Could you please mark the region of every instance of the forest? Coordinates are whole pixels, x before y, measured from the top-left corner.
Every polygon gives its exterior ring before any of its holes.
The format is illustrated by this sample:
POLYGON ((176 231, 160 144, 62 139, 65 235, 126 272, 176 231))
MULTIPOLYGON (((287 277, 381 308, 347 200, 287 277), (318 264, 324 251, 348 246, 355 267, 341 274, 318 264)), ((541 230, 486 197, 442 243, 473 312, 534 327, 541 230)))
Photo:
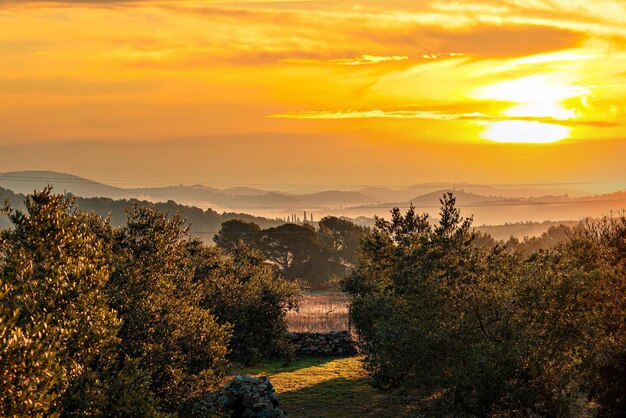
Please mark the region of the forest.
POLYGON ((472 218, 463 218, 452 194, 442 195, 439 220, 432 222, 426 214, 393 209, 390 220, 378 219, 374 228, 366 230, 334 217, 320 220, 319 227, 288 224, 264 229, 248 221, 226 221, 211 247, 189 234, 185 219, 178 213, 165 214, 153 207, 129 206, 123 225, 113 227, 111 220, 79 208, 75 199, 45 189, 26 197, 20 210, 7 204, 3 210, 12 224, 0 233, 0 416, 172 416, 187 417, 210 416, 196 408, 200 397, 218 389, 234 364, 253 364, 264 359, 293 360, 294 351, 287 337, 286 312, 297 308, 303 291, 297 279, 321 252, 333 264, 351 304, 351 319, 356 329, 363 363, 378 391, 419 388, 432 392, 440 412, 454 416, 621 416, 626 407, 626 218, 623 214, 579 223, 548 249, 532 249, 486 239, 472 227, 472 218))
MULTIPOLYGON (((186 221, 192 234, 209 243, 212 238, 220 229, 221 224, 226 221, 235 219, 254 222, 264 227, 272 227, 280 225, 285 221, 254 216, 244 213, 223 212, 219 213, 210 208, 204 209, 180 204, 173 201, 153 202, 136 199, 113 199, 105 197, 86 197, 74 196, 74 200, 77 206, 87 211, 92 212, 110 220, 112 226, 122 226, 126 220, 125 211, 134 205, 139 205, 145 207, 151 207, 165 214, 179 213, 186 221)), ((24 209, 24 195, 0 187, 0 202, 8 201, 15 208, 24 209)), ((0 229, 10 225, 8 218, 0 215, 0 229)))

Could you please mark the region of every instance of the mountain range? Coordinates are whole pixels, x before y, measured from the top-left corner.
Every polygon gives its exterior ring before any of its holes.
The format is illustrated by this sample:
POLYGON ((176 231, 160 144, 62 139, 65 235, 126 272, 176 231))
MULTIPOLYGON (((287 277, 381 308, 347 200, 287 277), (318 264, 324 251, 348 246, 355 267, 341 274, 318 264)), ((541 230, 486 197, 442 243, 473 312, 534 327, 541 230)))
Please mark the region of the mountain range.
POLYGON ((294 214, 298 217, 303 217, 306 210, 308 218, 313 213, 316 219, 328 215, 355 217, 386 216, 392 207, 408 208, 412 203, 419 212, 427 212, 436 217, 441 195, 447 192, 453 192, 464 215, 474 214, 476 224, 499 224, 508 222, 558 220, 575 220, 588 216, 597 217, 626 207, 626 193, 622 191, 600 195, 592 195, 583 191, 553 187, 498 187, 474 184, 459 184, 452 188, 450 184, 439 183, 421 184, 402 188, 380 187, 368 187, 356 190, 327 190, 310 193, 289 193, 242 186, 223 188, 210 187, 202 185, 187 185, 152 187, 117 187, 69 174, 45 171, 0 172, 0 187, 25 194, 52 184, 55 191, 68 193, 85 198, 100 197, 115 199, 137 199, 153 202, 164 202, 173 201, 179 204, 218 211, 239 212, 275 219, 286 219, 294 214))

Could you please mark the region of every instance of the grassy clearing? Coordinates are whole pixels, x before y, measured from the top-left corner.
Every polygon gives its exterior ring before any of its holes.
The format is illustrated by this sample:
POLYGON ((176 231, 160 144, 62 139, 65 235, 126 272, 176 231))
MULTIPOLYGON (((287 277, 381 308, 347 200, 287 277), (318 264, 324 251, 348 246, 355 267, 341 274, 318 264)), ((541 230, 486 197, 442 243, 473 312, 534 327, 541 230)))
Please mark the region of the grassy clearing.
POLYGON ((328 293, 307 294, 303 299, 299 311, 289 311, 287 317, 290 332, 327 332, 348 330, 349 326, 348 311, 348 307, 349 303, 346 295, 338 292, 326 292, 328 293))
POLYGON ((420 412, 429 404, 423 397, 398 393, 386 393, 377 390, 370 385, 370 380, 363 369, 360 357, 332 358, 301 358, 288 365, 281 362, 269 362, 250 367, 236 369, 234 374, 268 375, 275 388, 282 408, 292 417, 300 418, 403 417, 435 416, 437 414, 420 412))

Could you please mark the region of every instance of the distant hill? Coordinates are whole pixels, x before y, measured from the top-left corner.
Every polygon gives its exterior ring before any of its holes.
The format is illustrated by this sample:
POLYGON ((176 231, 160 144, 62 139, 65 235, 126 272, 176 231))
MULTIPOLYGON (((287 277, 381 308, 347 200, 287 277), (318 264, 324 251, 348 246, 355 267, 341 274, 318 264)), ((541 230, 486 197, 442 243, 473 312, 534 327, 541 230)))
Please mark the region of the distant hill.
POLYGON ((507 241, 512 236, 521 240, 527 237, 539 237, 551 227, 557 227, 560 225, 564 225, 569 227, 573 227, 577 225, 579 221, 547 221, 543 222, 527 222, 509 223, 501 225, 480 225, 476 227, 479 231, 487 234, 497 240, 507 241))
POLYGON ((246 187, 233 187, 227 188, 222 190, 223 193, 229 194, 235 196, 256 196, 266 194, 267 192, 263 190, 254 188, 246 187))
POLYGON ((313 208, 335 207, 349 205, 358 205, 371 203, 375 200, 372 197, 360 192, 348 191, 339 191, 334 190, 328 191, 295 196, 303 205, 313 208))
POLYGON ((567 195, 571 197, 580 197, 590 195, 591 193, 584 191, 566 188, 554 187, 538 187, 534 186, 522 187, 496 187, 485 185, 459 183, 454 187, 449 183, 433 183, 431 184, 422 184, 399 189, 379 187, 368 187, 359 191, 366 195, 371 196, 375 199, 374 203, 389 202, 404 202, 409 201, 414 197, 444 190, 452 189, 459 192, 465 192, 479 195, 487 197, 520 198, 540 197, 548 195, 567 195))
MULTIPOLYGON (((190 224, 190 233, 197 236, 207 243, 212 243, 212 238, 221 228, 223 222, 234 219, 239 219, 256 223, 263 228, 277 227, 285 222, 279 220, 263 218, 243 213, 225 212, 219 213, 212 209, 203 209, 178 204, 172 201, 156 203, 134 199, 120 199, 116 200, 102 197, 92 198, 75 197, 77 206, 89 212, 93 212, 103 217, 110 216, 112 225, 117 227, 125 224, 126 216, 124 210, 135 204, 147 207, 153 207, 164 213, 172 214, 178 212, 190 224)), ((8 201, 15 209, 25 210, 23 203, 25 196, 0 187, 0 202, 8 201)), ((7 228, 10 224, 7 215, 0 215, 0 229, 7 228)))
POLYGON ((559 188, 531 186, 527 187, 501 187, 464 183, 457 183, 454 188, 445 183, 418 184, 410 187, 400 188, 370 187, 359 190, 329 190, 312 193, 287 193, 242 186, 222 189, 200 185, 187 185, 135 188, 116 187, 69 174, 44 171, 22 171, 0 174, 0 186, 21 193, 29 193, 50 183, 59 192, 67 192, 84 198, 101 197, 115 199, 135 199, 156 203, 174 201, 182 205, 230 213, 246 213, 270 219, 287 217, 293 215, 303 217, 306 210, 308 218, 313 212, 315 221, 326 215, 360 217, 386 216, 391 208, 395 206, 406 208, 412 203, 420 211, 437 215, 441 193, 453 191, 464 215, 474 214, 476 223, 485 224, 501 224, 509 222, 559 220, 563 219, 574 220, 587 216, 598 217, 611 211, 626 208, 626 193, 620 192, 597 196, 581 196, 584 192, 559 188))
MULTIPOLYGON (((514 198, 488 197, 456 190, 452 191, 457 199, 457 205, 461 210, 463 216, 474 216, 475 225, 486 224, 497 225, 506 223, 531 221, 536 222, 567 220, 579 220, 586 217, 591 217, 595 218, 626 209, 626 192, 622 191, 608 194, 574 198, 565 195, 559 196, 548 196, 525 198, 514 198)), ((355 206, 328 212, 333 215, 354 217, 359 216, 372 217, 376 215, 386 217, 394 206, 405 210, 412 204, 418 212, 426 212, 435 218, 439 211, 439 199, 442 194, 452 190, 440 190, 414 197, 407 201, 355 206)))
POLYGON ((440 207, 439 199, 441 199, 442 195, 446 193, 453 193, 457 200, 457 204, 462 205, 467 205, 481 203, 487 204, 493 202, 502 201, 502 198, 480 196, 480 195, 463 191, 450 189, 442 189, 444 190, 439 190, 422 195, 416 196, 408 201, 418 208, 421 207, 427 207, 431 206, 440 207))
POLYGON ((127 197, 127 192, 123 189, 93 181, 69 174, 46 171, 22 171, 14 172, 0 173, 0 187, 13 191, 17 193, 27 194, 31 193, 35 190, 40 190, 49 184, 54 186, 55 190, 62 193, 66 191, 78 196, 89 197, 104 197, 118 198, 127 197))
MULTIPOLYGON (((551 226, 565 225, 573 226, 582 218, 587 216, 595 218, 626 207, 626 191, 574 199, 563 196, 548 196, 530 199, 512 199, 490 198, 466 192, 454 191, 463 216, 474 214, 477 229, 499 239, 505 240, 512 236, 519 238, 539 236, 551 226)), ((262 217, 236 211, 219 212, 211 208, 200 208, 180 204, 173 201, 157 202, 135 199, 117 199, 94 197, 75 197, 79 207, 103 216, 110 215, 113 225, 118 226, 125 222, 124 210, 134 203, 145 206, 151 206, 168 213, 178 212, 191 223, 190 231, 208 243, 212 243, 212 238, 219 230, 223 222, 232 219, 241 219, 258 223, 263 229, 280 225, 285 221, 262 217)), ((396 202, 387 204, 351 207, 333 213, 363 226, 374 226, 373 213, 389 219, 389 210, 396 205, 406 209, 411 202, 396 202), (342 216, 349 212, 358 213, 354 216, 342 216)), ((435 222, 438 216, 439 198, 445 189, 412 198, 418 212, 429 212, 435 222)), ((14 208, 23 209, 24 195, 0 187, 0 202, 9 201, 14 208)), ((9 226, 8 218, 0 214, 0 229, 9 226)), ((321 213, 314 219, 319 220, 321 213)))

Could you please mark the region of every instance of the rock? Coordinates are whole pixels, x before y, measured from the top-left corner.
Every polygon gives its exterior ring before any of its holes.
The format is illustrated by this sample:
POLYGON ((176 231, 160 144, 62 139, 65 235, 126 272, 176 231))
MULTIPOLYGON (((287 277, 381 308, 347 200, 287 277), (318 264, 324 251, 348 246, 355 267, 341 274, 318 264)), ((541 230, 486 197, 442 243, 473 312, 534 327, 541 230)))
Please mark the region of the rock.
POLYGON ((274 394, 275 390, 267 377, 256 378, 248 376, 237 376, 230 382, 224 386, 224 394, 218 398, 225 399, 223 410, 233 417, 238 418, 277 417, 283 417, 286 415, 283 410, 277 409, 278 403, 274 394))

